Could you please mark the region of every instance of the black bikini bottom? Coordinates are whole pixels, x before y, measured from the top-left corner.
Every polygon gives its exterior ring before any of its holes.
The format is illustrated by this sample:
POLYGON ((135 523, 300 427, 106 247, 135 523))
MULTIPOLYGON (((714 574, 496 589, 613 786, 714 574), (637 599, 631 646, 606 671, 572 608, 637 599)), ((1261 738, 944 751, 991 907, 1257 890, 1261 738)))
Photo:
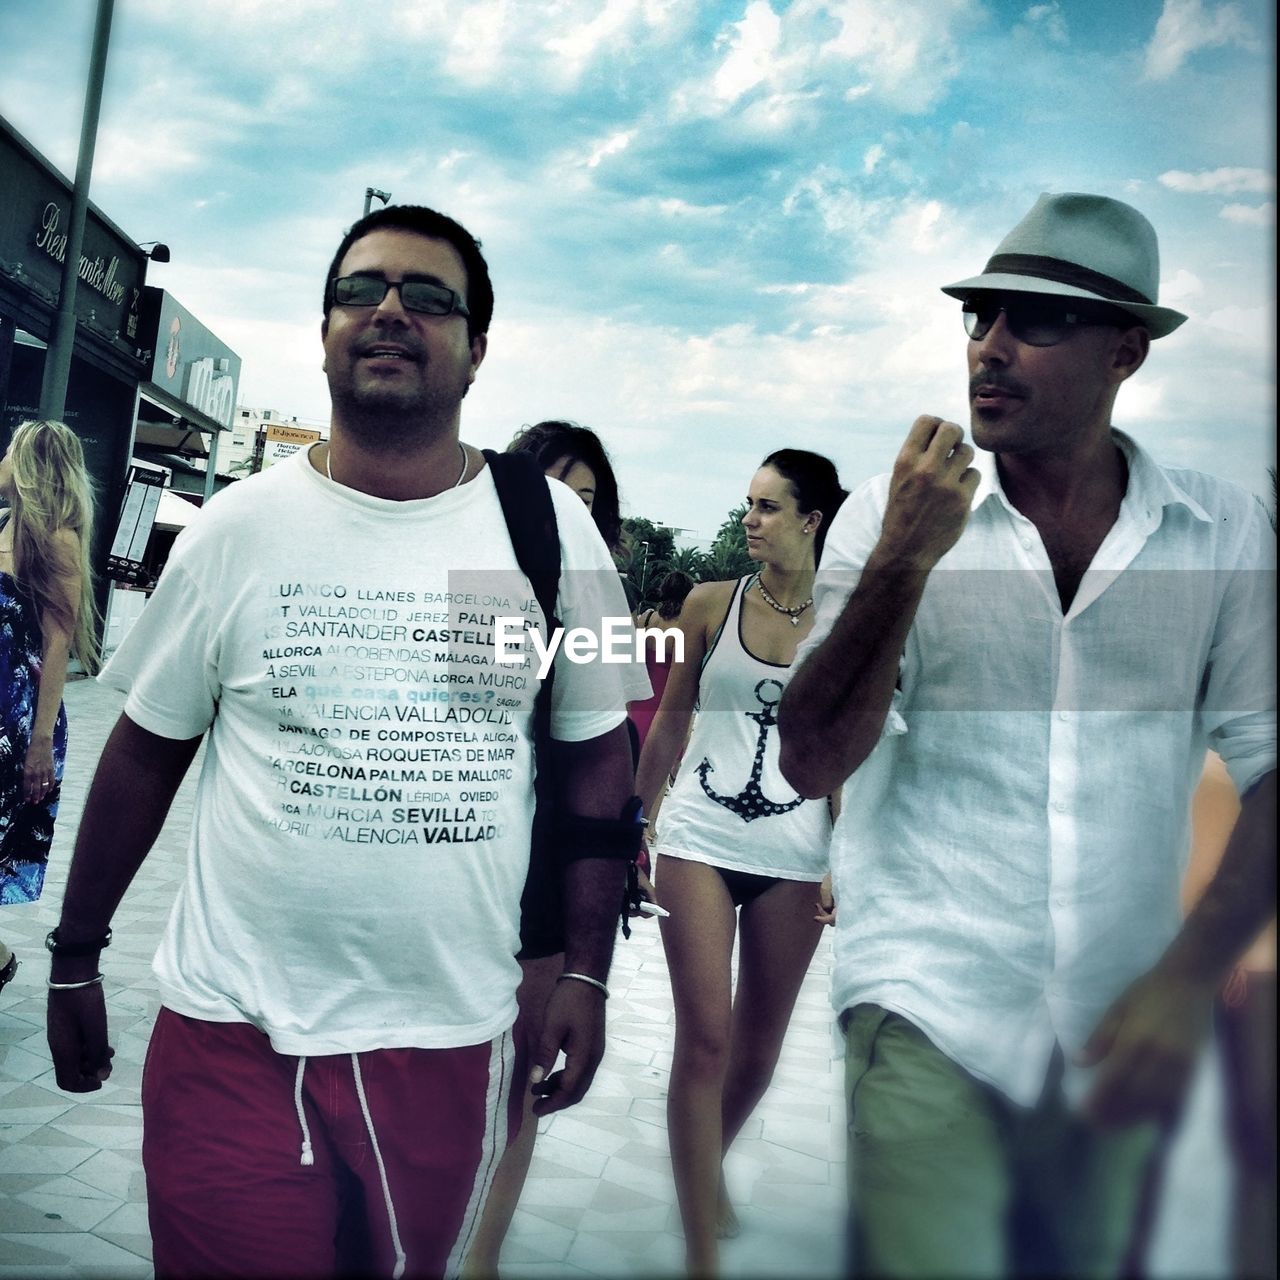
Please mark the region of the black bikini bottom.
POLYGON ((734 869, 713 866, 713 870, 718 872, 725 884, 735 907, 741 907, 750 903, 769 889, 780 882, 780 878, 742 871, 734 869))

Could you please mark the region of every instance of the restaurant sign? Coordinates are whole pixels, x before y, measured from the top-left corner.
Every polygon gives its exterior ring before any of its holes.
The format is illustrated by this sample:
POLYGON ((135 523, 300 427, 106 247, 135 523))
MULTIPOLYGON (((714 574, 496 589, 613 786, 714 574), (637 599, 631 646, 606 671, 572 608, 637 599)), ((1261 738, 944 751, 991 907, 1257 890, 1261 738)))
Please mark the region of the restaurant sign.
MULTIPOLYGON (((46 340, 60 292, 70 224, 71 185, 1 119, 0 122, 0 245, 0 293, 11 301, 18 324, 46 340)), ((122 349, 119 354, 133 359, 138 345, 141 301, 147 254, 90 204, 86 216, 75 305, 81 339, 89 335, 122 349)))

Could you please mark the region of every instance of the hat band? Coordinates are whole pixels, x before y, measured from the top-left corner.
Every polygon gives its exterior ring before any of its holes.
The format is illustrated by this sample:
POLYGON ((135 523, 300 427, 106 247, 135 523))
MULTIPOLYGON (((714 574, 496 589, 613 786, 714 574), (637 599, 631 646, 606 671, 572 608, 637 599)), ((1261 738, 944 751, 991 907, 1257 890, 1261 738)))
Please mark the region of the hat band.
POLYGON ((1114 301, 1154 305, 1148 297, 1120 281, 1104 274, 1057 258, 1028 254, 1006 253, 994 255, 985 266, 984 274, 1008 274, 1032 276, 1048 279, 1058 283, 1085 289, 1114 301))

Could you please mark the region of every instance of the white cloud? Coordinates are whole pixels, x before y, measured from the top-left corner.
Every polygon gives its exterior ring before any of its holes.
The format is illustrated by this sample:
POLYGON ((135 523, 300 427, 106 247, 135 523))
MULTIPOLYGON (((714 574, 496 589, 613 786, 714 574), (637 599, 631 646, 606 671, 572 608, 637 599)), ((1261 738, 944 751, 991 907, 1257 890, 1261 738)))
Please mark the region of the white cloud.
POLYGON ((851 102, 872 95, 910 116, 927 113, 944 95, 963 64, 957 53, 961 29, 978 14, 977 0, 797 0, 777 15, 766 0, 750 0, 742 20, 728 24, 716 39, 717 47, 729 50, 712 79, 693 77, 672 92, 672 111, 679 116, 720 116, 757 90, 773 96, 775 123, 790 127, 798 113, 793 109, 798 103, 827 99, 851 102))
POLYGON ((1180 170, 1171 170, 1159 175, 1158 181, 1167 188, 1184 193, 1234 194, 1247 193, 1267 194, 1273 191, 1275 186, 1274 175, 1262 169, 1245 167, 1221 167, 1194 173, 1180 170))
POLYGON ((873 173, 885 153, 885 148, 878 142, 867 149, 863 157, 863 171, 867 174, 873 173))
POLYGON ((1252 206, 1235 203, 1224 206, 1220 212, 1220 217, 1230 222, 1247 225, 1264 226, 1274 226, 1276 219, 1276 207, 1274 201, 1269 201, 1259 206, 1252 206))
POLYGON ((135 85, 122 105, 117 103, 109 122, 101 126, 95 154, 93 178, 98 183, 143 184, 167 174, 192 170, 205 165, 211 149, 222 149, 234 144, 260 123, 261 117, 256 107, 223 93, 204 90, 192 82, 180 87, 176 79, 163 73, 135 85), (147 109, 158 101, 171 104, 166 112, 147 109))
POLYGON ((727 204, 697 205, 678 198, 666 198, 658 200, 657 205, 662 214, 669 217, 690 217, 713 218, 723 215, 729 207, 727 204))
POLYGON ((732 103, 771 75, 781 30, 781 22, 766 0, 751 0, 741 22, 731 24, 730 31, 721 35, 718 42, 728 44, 730 51, 712 79, 712 90, 716 98, 726 103, 732 103))
POLYGON ((1027 25, 1040 31, 1052 43, 1066 45, 1069 41, 1069 34, 1065 16, 1058 0, 1052 2, 1033 5, 1024 13, 1027 25))
POLYGON ((1273 309, 1258 307, 1245 307, 1233 305, 1214 310, 1204 317, 1205 323, 1254 345, 1261 343, 1274 344, 1275 318, 1273 309))
POLYGON ((465 20, 454 23, 444 60, 444 68, 449 75, 460 81, 490 83, 500 76, 508 31, 508 19, 516 20, 518 15, 510 13, 513 7, 508 0, 472 0, 465 20))
POLYGON ((1171 278, 1160 282, 1159 291, 1159 298, 1162 304, 1179 309, 1186 308, 1205 292, 1203 281, 1194 273, 1181 267, 1171 278))
POLYGON ((587 168, 596 168, 603 160, 609 156, 617 154, 626 149, 635 136, 636 130, 625 130, 614 133, 603 141, 595 145, 587 161, 587 168))
POLYGON ((1261 49, 1261 44, 1238 4, 1230 3, 1209 7, 1201 0, 1166 0, 1146 52, 1145 75, 1148 80, 1164 80, 1174 75, 1194 52, 1203 48, 1234 46, 1252 50, 1261 49))
POLYGON ((913 253, 928 254, 934 252, 940 245, 941 220, 944 212, 942 204, 936 200, 929 200, 905 210, 892 227, 891 233, 907 243, 913 253))
POLYGON ((1125 385, 1116 403, 1113 420, 1117 427, 1131 433, 1138 424, 1160 425, 1164 418, 1168 386, 1166 378, 1152 377, 1148 371, 1148 376, 1130 379, 1125 385))

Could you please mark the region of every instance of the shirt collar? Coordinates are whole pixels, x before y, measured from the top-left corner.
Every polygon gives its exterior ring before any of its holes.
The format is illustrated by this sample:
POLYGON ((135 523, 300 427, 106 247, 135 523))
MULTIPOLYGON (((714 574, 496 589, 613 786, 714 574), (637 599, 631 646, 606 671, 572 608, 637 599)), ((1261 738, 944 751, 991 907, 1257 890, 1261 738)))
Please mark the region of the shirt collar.
POLYGON ((1197 501, 1175 481, 1170 473, 1158 464, 1144 448, 1124 432, 1112 428, 1112 436, 1125 455, 1129 470, 1126 501, 1132 501, 1136 507, 1144 509, 1153 517, 1167 506, 1183 505, 1196 520, 1211 524, 1215 521, 1197 501))
MULTIPOLYGON (((1186 507, 1193 517, 1205 523, 1213 523, 1212 519, 1201 505, 1173 480, 1170 474, 1156 463, 1149 453, 1126 433, 1112 428, 1113 437, 1125 456, 1129 473, 1124 503, 1135 509, 1144 509, 1152 519, 1167 506, 1180 505, 1186 507)), ((978 449, 972 466, 980 475, 972 506, 975 511, 990 498, 996 498, 1010 510, 1015 510, 1003 491, 994 453, 978 449)))
POLYGON ((979 483, 975 491, 972 508, 975 512, 989 499, 996 498, 1007 507, 1012 507, 1003 493, 996 462, 995 453, 975 448, 975 457, 972 465, 979 475, 979 483))

